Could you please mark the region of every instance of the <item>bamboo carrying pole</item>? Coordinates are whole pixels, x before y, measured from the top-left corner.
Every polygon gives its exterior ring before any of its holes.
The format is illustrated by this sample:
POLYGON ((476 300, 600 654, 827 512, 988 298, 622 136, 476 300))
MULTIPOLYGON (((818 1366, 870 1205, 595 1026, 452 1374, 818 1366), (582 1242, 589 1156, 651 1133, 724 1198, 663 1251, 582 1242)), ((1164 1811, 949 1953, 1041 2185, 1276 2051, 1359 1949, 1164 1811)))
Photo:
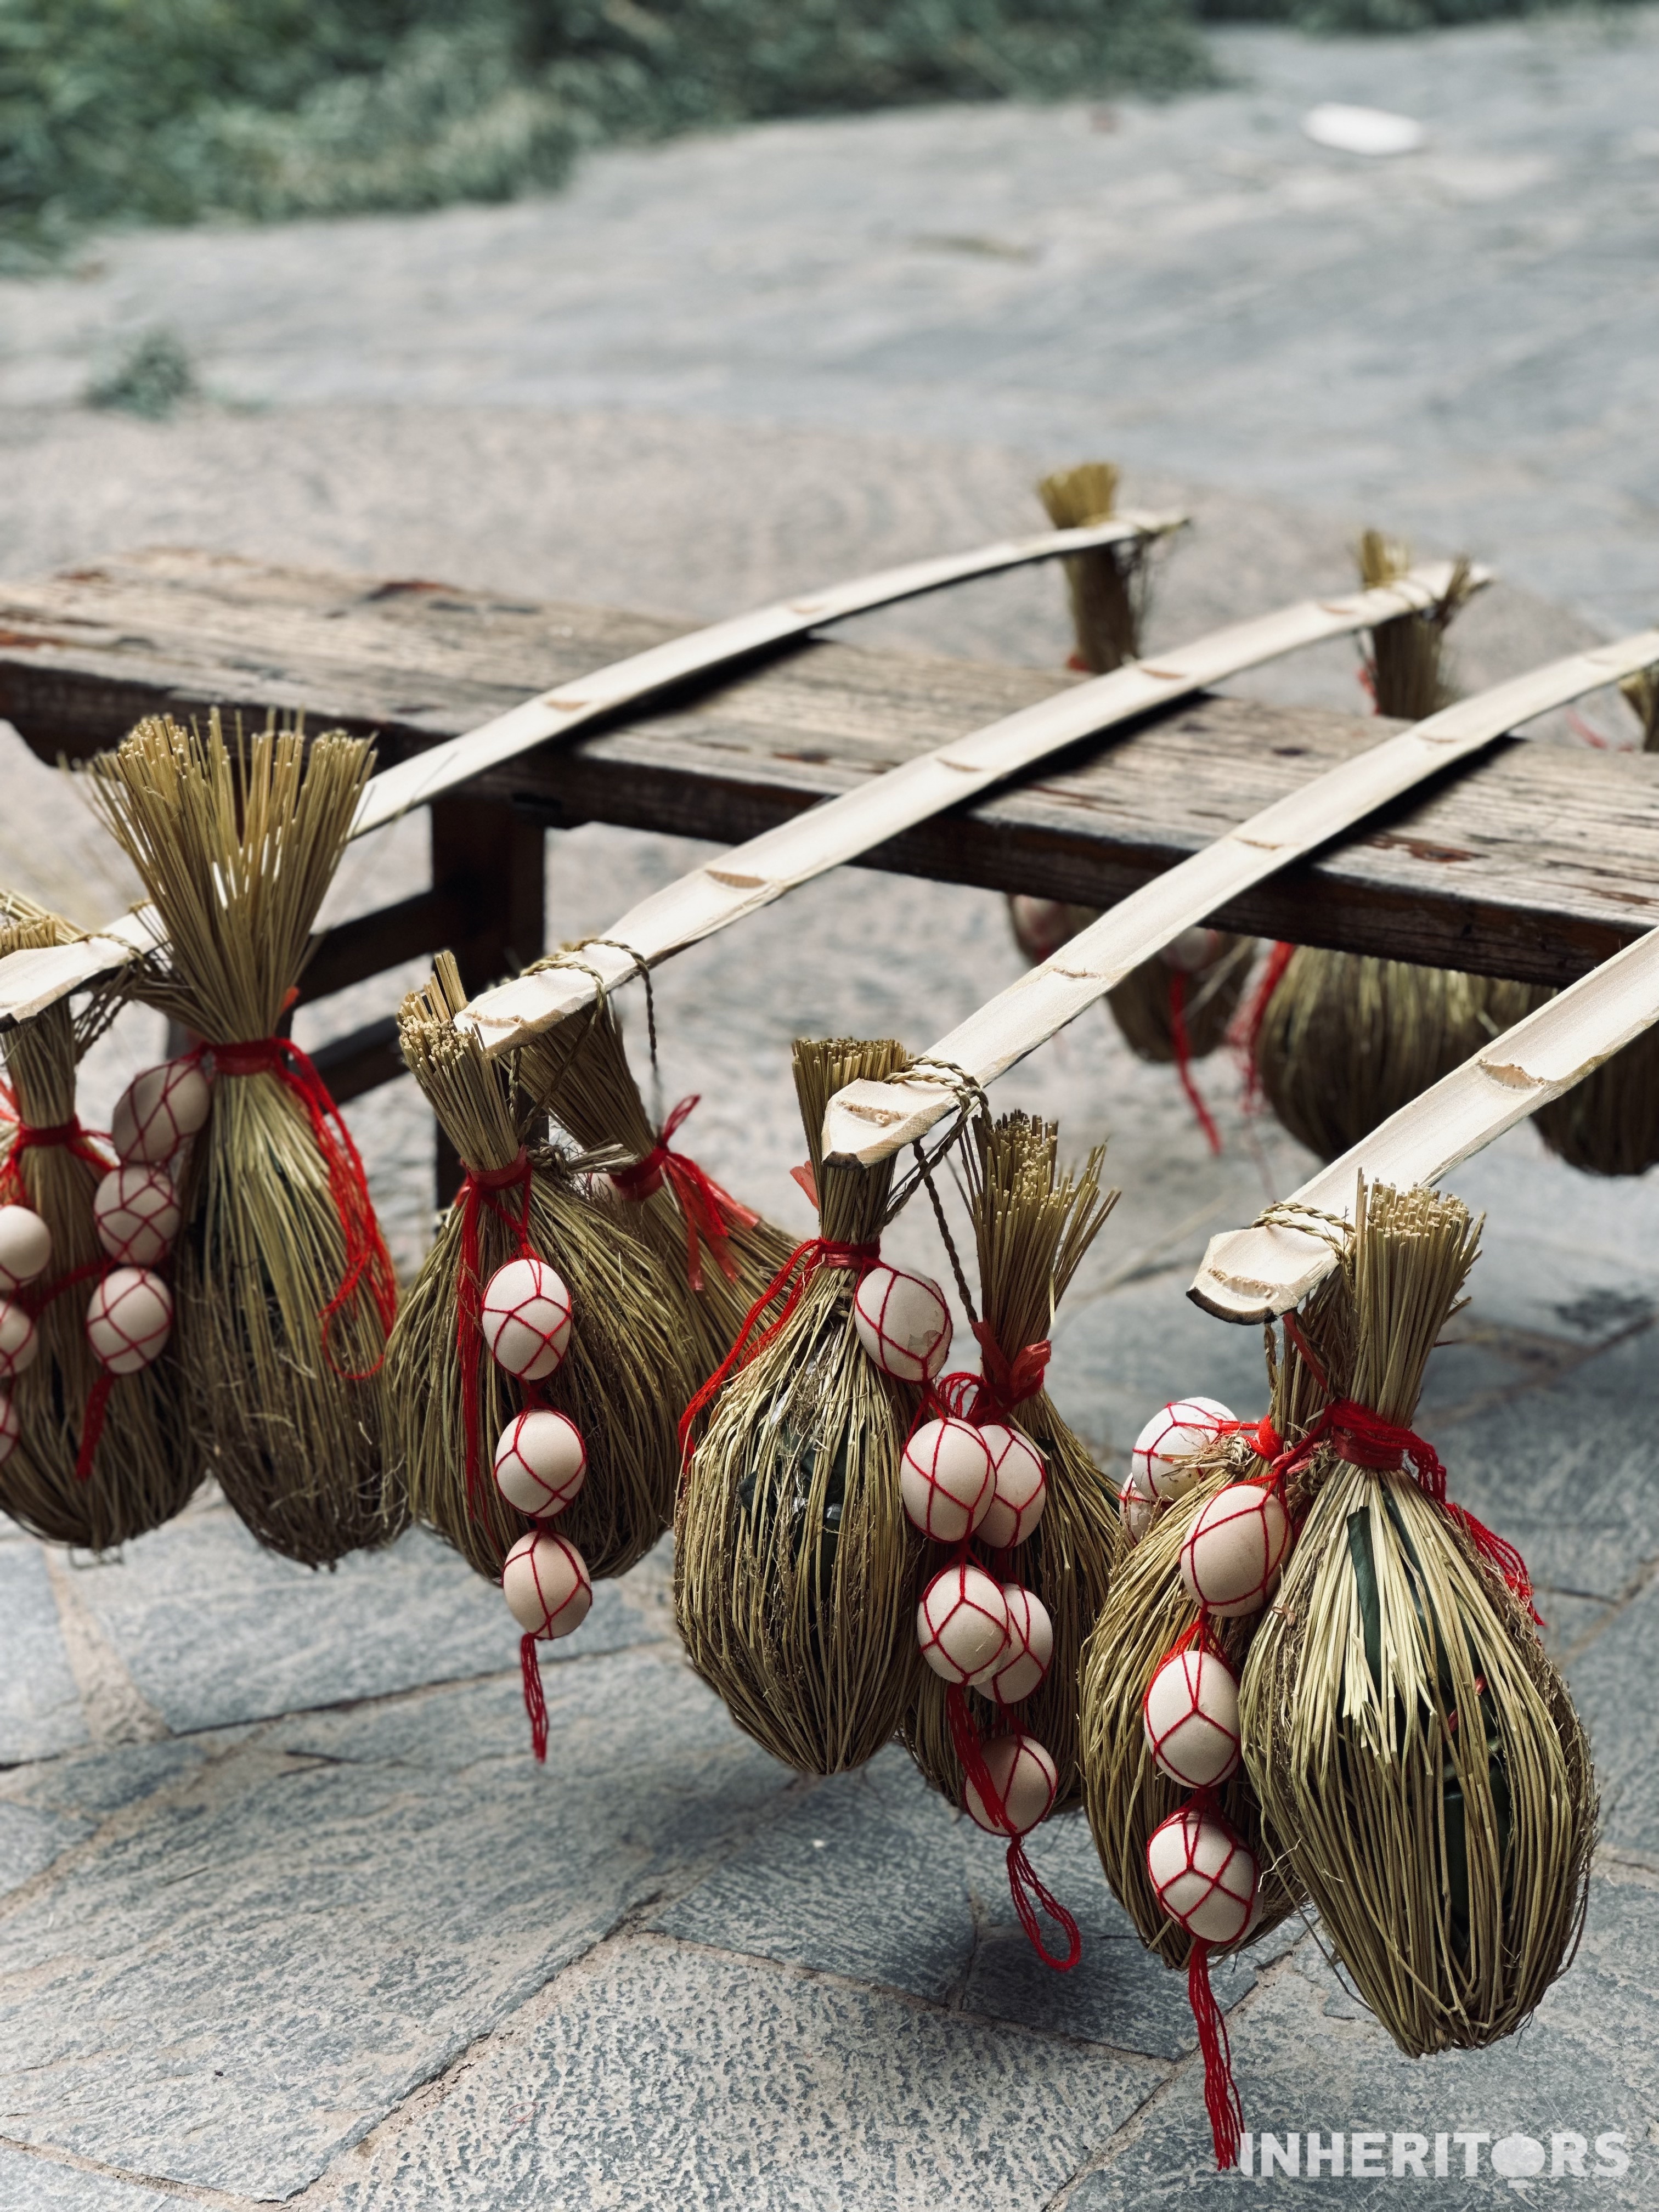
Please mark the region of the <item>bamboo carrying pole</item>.
POLYGON ((814 877, 852 860, 932 816, 964 803, 1075 741, 1104 732, 1251 667, 1439 600, 1450 574, 1449 563, 1429 564, 1381 590, 1302 604, 1212 633, 1154 661, 1127 665, 915 757, 700 866, 634 907, 600 938, 586 941, 568 965, 552 959, 476 999, 461 1019, 476 1029, 491 1054, 520 1044, 592 1003, 596 981, 606 990, 765 906, 814 877))
POLYGON ((965 1085, 988 1085, 1076 1018, 1149 955, 1267 878, 1347 831, 1386 803, 1483 750, 1518 725, 1650 665, 1659 653, 1659 630, 1650 630, 1529 672, 1443 710, 1288 794, 1127 897, 1044 964, 1019 978, 891 1080, 850 1085, 831 1102, 823 1138, 826 1157, 867 1164, 892 1156, 957 1107, 965 1085))
MULTIPOLYGON (((1164 534, 1184 526, 1184 516, 1129 514, 1088 527, 994 543, 963 554, 943 556, 882 571, 744 614, 648 649, 526 701, 509 712, 371 778, 362 793, 349 833, 354 839, 459 787, 486 770, 553 738, 567 739, 603 716, 643 702, 677 684, 726 669, 838 621, 981 576, 1164 534)), ((165 930, 154 905, 145 905, 65 947, 15 954, 0 962, 0 1029, 163 946, 165 930)))
POLYGON ((1650 931, 1509 1030, 1401 1109, 1271 1211, 1275 1218, 1212 1237, 1188 1296, 1219 1318, 1241 1322, 1267 1321, 1299 1304, 1338 1262, 1332 1243, 1319 1230, 1300 1231, 1288 1217, 1352 1221, 1357 1177, 1399 1188, 1431 1185, 1519 1121, 1573 1088, 1659 1020, 1659 930, 1650 931))
MULTIPOLYGON (((1209 1055, 1224 1042, 1243 992, 1255 952, 1254 939, 1204 931, 1139 967, 1107 996, 1108 1011, 1133 1052, 1153 1064, 1175 1064, 1197 1115, 1214 1143, 1213 1126, 1189 1075, 1189 1061, 1209 1055)), ((1076 645, 1071 665, 1099 676, 1139 658, 1151 590, 1150 546, 1141 545, 1069 558, 1064 565, 1076 645)), ((1108 517, 1113 512, 1120 472, 1110 462, 1092 462, 1049 474, 1036 488, 1051 521, 1058 527, 1108 517)), ((1009 909, 1016 942, 1032 964, 1041 963, 1099 918, 1099 907, 1027 895, 1010 895, 1009 909)), ((1389 580, 1411 566, 1402 560, 1388 576, 1362 576, 1363 586, 1389 580)))

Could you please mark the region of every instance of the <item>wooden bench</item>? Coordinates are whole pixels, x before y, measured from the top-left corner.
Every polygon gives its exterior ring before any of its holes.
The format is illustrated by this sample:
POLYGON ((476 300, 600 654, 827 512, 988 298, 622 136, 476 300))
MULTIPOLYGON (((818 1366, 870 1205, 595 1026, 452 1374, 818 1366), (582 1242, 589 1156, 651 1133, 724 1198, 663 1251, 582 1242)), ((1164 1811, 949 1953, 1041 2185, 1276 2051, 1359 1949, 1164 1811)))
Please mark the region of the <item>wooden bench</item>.
MULTIPOLYGON (((605 609, 519 600, 419 580, 368 580, 162 550, 0 589, 0 710, 42 758, 82 758, 116 742, 143 713, 304 711, 308 724, 375 734, 383 766, 481 722, 520 698, 676 634, 672 624, 605 609)), ((471 989, 520 967, 544 947, 543 830, 597 821, 735 842, 904 759, 1076 681, 1057 673, 897 654, 817 641, 565 745, 547 744, 430 806, 431 887, 321 933, 304 983, 312 1001, 447 945, 471 989)), ((1547 982, 1570 981, 1659 920, 1659 759, 1510 740, 1472 768, 1212 918, 1237 930, 1547 982)), ((1106 906, 1302 780, 1377 740, 1376 720, 1208 696, 1054 761, 1039 778, 926 824, 868 856, 877 868, 1106 906)), ((349 1098, 400 1073, 390 1006, 385 1017, 319 1054, 337 1097, 349 1098)))

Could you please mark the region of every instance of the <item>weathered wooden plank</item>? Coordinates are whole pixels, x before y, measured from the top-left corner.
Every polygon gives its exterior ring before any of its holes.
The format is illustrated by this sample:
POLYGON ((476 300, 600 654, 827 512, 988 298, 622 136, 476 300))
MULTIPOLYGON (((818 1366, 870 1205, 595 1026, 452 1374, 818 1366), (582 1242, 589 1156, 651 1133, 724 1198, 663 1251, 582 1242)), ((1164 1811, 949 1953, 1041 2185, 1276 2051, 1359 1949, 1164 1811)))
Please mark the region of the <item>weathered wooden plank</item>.
MULTIPOLYGON (((119 736, 140 702, 197 709, 214 701, 258 715, 270 703, 380 733, 382 758, 392 759, 467 726, 535 689, 673 634, 672 625, 598 610, 529 604, 416 582, 380 584, 169 553, 0 592, 0 708, 42 753, 90 751, 119 736)), ((1659 760, 1511 742, 1478 767, 1216 916, 1225 926, 1547 981, 1571 981, 1659 918, 1659 760)), ((945 740, 1055 691, 1065 677, 815 643, 757 670, 565 748, 550 747, 485 776, 475 790, 552 823, 602 820, 735 842, 945 740)), ((1099 748, 1081 747, 1031 784, 929 823, 870 856, 875 866, 1108 905, 1269 801, 1384 734, 1376 721, 1210 697, 1099 748)))

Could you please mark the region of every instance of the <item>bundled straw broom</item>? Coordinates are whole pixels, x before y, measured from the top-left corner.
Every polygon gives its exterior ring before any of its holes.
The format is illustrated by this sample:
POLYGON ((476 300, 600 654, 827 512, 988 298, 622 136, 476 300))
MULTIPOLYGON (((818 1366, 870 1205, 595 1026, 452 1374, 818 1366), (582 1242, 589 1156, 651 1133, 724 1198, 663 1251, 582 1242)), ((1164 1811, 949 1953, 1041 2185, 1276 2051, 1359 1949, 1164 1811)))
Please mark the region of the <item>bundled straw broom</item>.
MULTIPOLYGON (((1118 1197, 1099 1188, 1104 1146, 1091 1151, 1076 1174, 1058 1170, 1056 1126, 1018 1114, 973 1123, 965 1152, 984 1314, 974 1328, 982 1346, 984 1375, 974 1396, 974 1419, 1007 1425, 1037 1446, 1047 1474, 1040 1518, 1019 1547, 992 1554, 995 1578, 1012 1577, 1036 1595, 1053 1626, 1052 1655, 1042 1682, 1017 1704, 1018 1723, 1048 1748, 1058 1773, 1054 1811, 1079 1804, 1078 1675, 1084 1641, 1106 1601, 1109 1581, 1122 1545, 1115 1490, 1049 1398, 1043 1379, 1054 1311, 1118 1197)), ((963 1803, 963 1771, 953 1740, 945 1681, 930 1669, 904 1724, 904 1741, 928 1780, 956 1805, 963 1803)))
MULTIPOLYGON (((1587 1172, 1607 1176, 1638 1176, 1659 1161, 1659 1038, 1650 1030, 1583 1080, 1538 1113, 1535 1123, 1547 1146, 1570 1164, 1587 1172)), ((1659 666, 1626 679, 1620 689, 1641 725, 1641 750, 1659 752, 1659 666)), ((1529 1012, 1550 994, 1542 988, 1529 989, 1523 1012, 1529 1012)))
MULTIPOLYGON (((1188 1062, 1216 1050, 1228 1032, 1248 980, 1255 940, 1198 929, 1136 969, 1107 995, 1109 1012, 1134 1054, 1149 1062, 1176 1065, 1201 1122, 1214 1140, 1212 1125, 1187 1075, 1188 1062)), ((1150 544, 1143 541, 1072 557, 1064 562, 1077 645, 1071 665, 1079 671, 1103 675, 1138 658, 1150 592, 1150 544)), ((1055 527, 1073 527, 1112 515, 1120 473, 1110 463, 1095 462, 1050 474, 1036 489, 1055 527)), ((1097 909, 1074 902, 1016 896, 1009 903, 1016 939, 1029 959, 1040 963, 1099 918, 1097 909)))
POLYGON ((1410 1426, 1428 1356, 1476 1257, 1480 1228, 1455 1198, 1362 1184, 1340 1269, 1301 1317, 1304 1335, 1323 1367, 1333 1399, 1288 1460, 1291 1507, 1306 1514, 1278 1594, 1248 1651, 1240 1705, 1246 1768, 1297 1880, 1307 1887, 1336 1956, 1401 2048, 1409 2055, 1486 2045, 1522 2026, 1571 1955, 1583 1923, 1596 1806, 1587 1742, 1560 1676, 1542 1651, 1519 1558, 1444 1498, 1444 1469, 1410 1426))
MULTIPOLYGON (((1143 1720, 1143 1700, 1162 1660, 1193 1627, 1198 1609, 1180 1571, 1182 1548, 1204 1509, 1233 1483, 1261 1480, 1268 1465, 1261 1448, 1280 1437, 1297 1437, 1313 1417, 1322 1394, 1292 1346, 1274 1370, 1267 1431, 1259 1436, 1241 1429, 1194 1459, 1192 1487, 1156 1513, 1149 1528, 1115 1566, 1110 1594, 1085 1646, 1080 1676, 1081 1765, 1087 1818, 1107 1881, 1147 1948, 1170 1968, 1186 1970, 1194 1947, 1189 1932, 1165 1912, 1148 1873, 1147 1845, 1154 1832, 1178 1811, 1190 1792, 1154 1761, 1143 1720)), ((1261 1873, 1257 1913, 1242 1942, 1255 1942, 1297 1909, 1304 1892, 1280 1859, 1247 1775, 1237 1770, 1215 1791, 1217 1808, 1254 1856, 1261 1873)), ((1216 1623, 1218 1649, 1236 1677, 1259 1621, 1247 1616, 1216 1623)))
POLYGON ((671 1141, 697 1100, 684 1099, 654 1130, 629 1062, 615 1007, 606 996, 594 1008, 531 1039, 520 1050, 520 1073, 526 1087, 585 1150, 615 1152, 617 1164, 594 1187, 655 1254, 665 1293, 694 1341, 700 1376, 712 1372, 729 1349, 750 1308, 790 1254, 789 1238, 726 1192, 671 1141))
POLYGON ((488 1060, 476 1035, 453 1022, 466 999, 453 958, 441 955, 428 986, 404 999, 398 1020, 404 1056, 468 1173, 397 1319, 386 1367, 395 1419, 393 1465, 415 1518, 437 1530, 483 1577, 500 1582, 506 1557, 527 1523, 500 1492, 491 1473, 498 1437, 521 1406, 513 1377, 491 1357, 477 1325, 480 1294, 492 1275, 530 1249, 556 1268, 569 1292, 572 1320, 568 1352, 540 1389, 544 1403, 574 1423, 586 1448, 587 1475, 557 1522, 596 1579, 617 1576, 636 1562, 671 1523, 678 1458, 676 1421, 696 1381, 696 1361, 677 1307, 665 1300, 663 1271, 653 1250, 614 1209, 589 1201, 577 1165, 544 1142, 544 1117, 510 1055, 488 1060))
MULTIPOLYGON (((1506 981, 1323 949, 1280 945, 1271 957, 1250 1016, 1248 1036, 1254 1076, 1283 1127, 1325 1160, 1334 1158, 1531 1010, 1535 1000, 1528 987, 1506 981)), ((1413 723, 1426 719, 1455 699, 1444 670, 1445 633, 1474 589, 1468 563, 1459 562, 1444 597, 1431 612, 1402 615, 1374 629, 1365 678, 1377 713, 1413 723)), ((1358 562, 1365 589, 1385 586, 1410 570, 1410 549, 1372 529, 1361 538, 1358 562)))
POLYGON ((921 1668, 915 1625, 924 1549, 907 1524, 899 1478, 901 1452, 920 1403, 917 1389, 882 1370, 860 1346, 853 1310, 860 1272, 874 1265, 879 1236, 894 1211, 891 1162, 873 1169, 823 1164, 820 1136, 829 1098, 852 1079, 890 1077, 908 1063, 895 1042, 797 1041, 793 1070, 819 1211, 819 1237, 798 1248, 767 1309, 693 1404, 686 1433, 690 1454, 676 1521, 675 1611, 692 1666, 720 1693, 740 1726, 784 1762, 805 1773, 829 1774, 862 1764, 894 1735, 914 1698, 921 1668))
MULTIPOLYGON (((89 1294, 111 1266, 94 1228, 94 1196, 113 1164, 76 1117, 76 1063, 106 1024, 111 1007, 96 1002, 77 1023, 64 1000, 9 1032, 5 1056, 17 1114, 0 1177, 0 1203, 33 1210, 50 1232, 50 1256, 38 1277, 7 1294, 31 1316, 39 1338, 31 1363, 9 1382, 7 1433, 15 1423, 15 1438, 0 1462, 0 1510, 45 1540, 104 1551, 159 1525, 182 1509, 202 1477, 203 1462, 180 1403, 180 1376, 172 1351, 110 1386, 85 1329, 89 1294)), ((17 896, 0 897, 0 954, 73 941, 79 933, 17 896)))
POLYGON ((306 1565, 323 1565, 396 1532, 400 1516, 382 1504, 383 1356, 395 1306, 395 1283, 355 1146, 315 1068, 277 1030, 303 967, 313 923, 345 845, 373 758, 368 744, 334 732, 307 743, 299 732, 269 730, 228 744, 216 715, 206 732, 151 717, 89 769, 90 798, 131 858, 162 919, 171 949, 134 981, 134 993, 204 1041, 215 1071, 210 1117, 192 1146, 183 1193, 186 1227, 176 1257, 177 1341, 194 1428, 230 1503, 263 1543, 306 1565))

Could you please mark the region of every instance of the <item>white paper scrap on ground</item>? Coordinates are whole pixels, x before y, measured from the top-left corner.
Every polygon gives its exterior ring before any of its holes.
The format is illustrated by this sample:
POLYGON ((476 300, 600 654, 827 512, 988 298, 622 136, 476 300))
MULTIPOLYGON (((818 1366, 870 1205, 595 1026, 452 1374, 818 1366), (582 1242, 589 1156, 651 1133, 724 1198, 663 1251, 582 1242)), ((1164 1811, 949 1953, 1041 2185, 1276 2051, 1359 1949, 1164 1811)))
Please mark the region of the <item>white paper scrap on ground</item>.
POLYGON ((1368 106, 1329 103, 1318 105, 1303 115, 1302 130, 1311 142, 1334 150, 1370 157, 1389 157, 1419 150, 1427 138, 1423 126, 1409 117, 1368 106))

